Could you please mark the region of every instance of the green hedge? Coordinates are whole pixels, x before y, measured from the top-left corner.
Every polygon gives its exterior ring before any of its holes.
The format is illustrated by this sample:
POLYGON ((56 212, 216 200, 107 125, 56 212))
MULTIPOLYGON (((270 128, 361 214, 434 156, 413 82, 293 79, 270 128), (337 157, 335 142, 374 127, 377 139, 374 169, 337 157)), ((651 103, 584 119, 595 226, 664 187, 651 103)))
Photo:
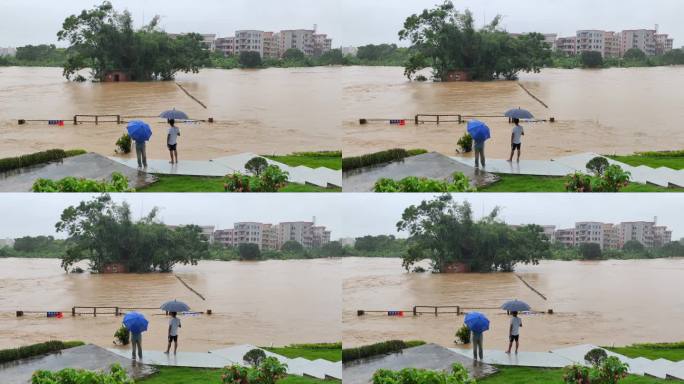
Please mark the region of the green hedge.
POLYGON ((68 342, 56 341, 50 341, 46 342, 17 348, 0 350, 0 363, 4 363, 25 358, 37 356, 59 351, 83 345, 83 342, 75 341, 68 342))
POLYGON ((69 157, 81 155, 87 152, 83 150, 75 150, 65 151, 61 149, 52 149, 50 150, 24 155, 18 157, 6 158, 0 159, 0 172, 3 172, 18 169, 30 166, 63 159, 69 157))
POLYGON ((425 344, 423 341, 413 341, 407 342, 399 340, 391 340, 361 347, 345 349, 342 350, 342 361, 345 363, 356 360, 385 354, 398 352, 403 350, 409 348, 425 344))
POLYGON ((385 163, 403 159, 410 156, 409 151, 402 149, 393 149, 355 157, 342 158, 342 167, 343 171, 347 171, 373 165, 385 163))

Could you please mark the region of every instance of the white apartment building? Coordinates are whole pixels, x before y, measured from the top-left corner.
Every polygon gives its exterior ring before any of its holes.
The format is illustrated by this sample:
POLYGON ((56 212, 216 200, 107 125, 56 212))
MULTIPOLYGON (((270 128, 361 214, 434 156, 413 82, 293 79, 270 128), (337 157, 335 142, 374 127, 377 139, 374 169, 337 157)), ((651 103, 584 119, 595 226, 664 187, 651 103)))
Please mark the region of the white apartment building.
POLYGON ((300 243, 305 248, 312 248, 314 243, 314 237, 313 232, 314 222, 284 222, 278 224, 277 232, 279 248, 288 241, 294 241, 300 243))
POLYGON ((280 37, 280 49, 281 55, 290 49, 297 49, 303 52, 307 56, 314 56, 315 50, 314 30, 299 29, 297 30, 284 30, 279 33, 280 37))
POLYGON ((611 224, 603 224, 602 227, 603 235, 603 240, 602 249, 616 249, 620 248, 619 244, 620 242, 619 233, 619 229, 617 225, 611 224))
POLYGON ((572 36, 570 37, 562 37, 557 39, 556 44, 556 50, 561 52, 569 56, 573 56, 577 54, 577 36, 572 36))
POLYGON ((599 52, 603 56, 605 56, 605 36, 606 32, 601 30, 578 30, 576 38, 576 51, 579 55, 583 52, 599 52))
POLYGON ((674 39, 670 38, 668 34, 655 34, 656 44, 656 54, 661 55, 665 53, 669 52, 673 50, 674 43, 674 39))
POLYGON ((215 242, 225 246, 236 247, 242 244, 257 244, 261 250, 267 249, 274 250, 280 249, 282 245, 289 241, 296 241, 306 248, 318 248, 330 243, 331 233, 325 226, 315 226, 313 222, 286 222, 275 225, 255 222, 240 222, 234 224, 233 229, 215 230, 213 238, 215 242))
POLYGON ((313 34, 314 42, 314 55, 319 56, 323 54, 332 50, 332 39, 328 38, 327 34, 313 34))
POLYGON ((594 243, 599 244, 603 249, 603 223, 595 222, 580 222, 575 225, 575 244, 594 243))
POLYGON ((576 246, 575 231, 574 227, 569 229, 560 229, 555 232, 555 238, 556 242, 564 245, 568 247, 572 247, 576 246))
POLYGON ((325 34, 316 34, 314 30, 298 29, 300 30, 288 30, 277 32, 270 32, 258 30, 237 30, 234 37, 217 38, 214 43, 215 49, 226 56, 239 54, 242 52, 258 52, 262 58, 279 58, 289 49, 298 49, 308 56, 319 55, 332 50, 332 40, 325 34))
POLYGON ((352 237, 348 237, 346 238, 341 238, 337 241, 343 246, 347 246, 354 247, 356 242, 356 239, 352 237))
POLYGON ((318 248, 322 247, 330 242, 331 235, 331 231, 329 231, 323 226, 312 226, 313 234, 313 247, 318 248))
POLYGON ((647 248, 660 247, 672 242, 672 231, 666 227, 656 225, 657 219, 652 222, 647 222, 643 221, 635 222, 624 222, 619 224, 615 224, 595 222, 577 222, 574 228, 556 230, 555 235, 556 242, 572 247, 575 247, 585 243, 595 243, 600 245, 602 249, 621 249, 628 241, 638 241, 647 248))
POLYGON ((216 39, 216 51, 221 53, 225 56, 230 56, 236 53, 236 37, 227 37, 225 38, 220 38, 216 39))
POLYGON ((629 50, 634 48, 639 49, 649 56, 653 56, 656 55, 656 30, 641 29, 636 30, 623 30, 620 35, 620 55, 622 56, 629 50))
POLYGON ((258 52, 262 58, 264 56, 264 51, 263 47, 264 41, 264 32, 256 30, 238 30, 235 34, 235 54, 239 54, 242 52, 258 52))

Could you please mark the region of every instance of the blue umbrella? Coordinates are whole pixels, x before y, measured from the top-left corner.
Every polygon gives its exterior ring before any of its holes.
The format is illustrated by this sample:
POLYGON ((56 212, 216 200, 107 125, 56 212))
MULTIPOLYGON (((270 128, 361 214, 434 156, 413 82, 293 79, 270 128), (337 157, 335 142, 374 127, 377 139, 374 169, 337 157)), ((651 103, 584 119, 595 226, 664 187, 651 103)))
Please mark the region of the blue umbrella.
POLYGON ((476 333, 481 333, 489 329, 489 321, 485 315, 479 312, 469 312, 465 317, 464 323, 470 330, 476 333))
POLYGON ((141 142, 142 141, 147 141, 151 138, 152 134, 152 130, 148 124, 142 121, 138 120, 134 120, 129 122, 127 126, 127 130, 130 137, 135 141, 141 142))
POLYGON ((127 312, 123 319, 123 323, 126 328, 133 333, 141 333, 146 331, 148 327, 148 320, 144 316, 144 315, 138 312, 132 311, 134 312, 127 312))
POLYGON ((526 110, 519 108, 515 108, 517 109, 512 109, 506 112, 505 116, 512 119, 514 118, 523 119, 533 119, 534 117, 532 113, 526 110))
POLYGON ((187 114, 174 108, 175 109, 165 111, 160 114, 160 117, 169 120, 167 119, 182 120, 188 120, 189 118, 187 114))
POLYGON ((476 141, 481 142, 487 140, 491 137, 489 127, 485 123, 478 120, 470 120, 467 125, 467 130, 471 137, 476 141))
POLYGON ((185 312, 190 310, 190 307, 186 304, 182 302, 175 300, 171 301, 168 301, 161 305, 160 309, 161 309, 167 312, 185 312))
POLYGON ((522 301, 518 300, 512 300, 504 303, 501 307, 501 309, 512 312, 519 312, 530 311, 531 307, 526 303, 522 301))

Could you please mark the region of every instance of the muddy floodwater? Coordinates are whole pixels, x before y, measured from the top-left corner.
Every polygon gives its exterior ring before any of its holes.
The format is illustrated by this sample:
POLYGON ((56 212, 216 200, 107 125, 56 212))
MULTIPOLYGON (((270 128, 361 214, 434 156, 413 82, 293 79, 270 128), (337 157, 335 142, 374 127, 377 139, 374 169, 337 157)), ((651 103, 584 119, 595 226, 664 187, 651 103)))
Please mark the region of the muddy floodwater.
MULTIPOLYGON (((43 259, 0 259, 0 348, 23 345, 54 339, 63 340, 81 340, 107 347, 112 346, 114 333, 122 321, 122 317, 86 315, 71 317, 72 306, 109 306, 155 308, 165 301, 175 299, 188 303, 193 311, 213 310, 213 315, 183 316, 178 348, 187 351, 205 351, 234 344, 248 343, 262 346, 317 342, 335 342, 341 340, 340 314, 341 310, 341 278, 339 274, 339 262, 333 259, 297 261, 268 261, 255 263, 203 261, 197 266, 181 266, 176 268, 173 274, 124 274, 114 275, 66 274, 60 269, 59 260, 43 259), (60 319, 46 317, 46 311, 64 311, 64 317, 60 319), (180 277, 207 300, 202 299, 185 287, 176 276, 180 277), (17 318, 15 314, 17 310, 43 312, 17 318)), ((149 330, 143 336, 143 347, 154 350, 165 348, 168 319, 160 310, 144 310, 150 323, 149 330)))
POLYGON ((77 114, 110 114, 126 116, 128 120, 139 117, 152 124, 153 136, 148 146, 148 157, 155 159, 166 159, 166 123, 153 117, 165 110, 173 108, 187 112, 192 119, 207 119, 212 116, 217 123, 180 124, 182 135, 179 144, 180 159, 204 160, 237 153, 282 154, 299 151, 340 150, 342 136, 340 108, 339 68, 314 68, 247 70, 203 70, 198 74, 178 74, 175 82, 115 83, 73 83, 63 79, 60 68, 37 68, 9 67, 0 70, 0 158, 53 148, 80 148, 106 155, 114 155, 116 139, 123 134, 125 126, 109 123, 96 125, 91 123, 72 125, 73 116, 77 114), (63 127, 49 125, 45 122, 31 122, 26 125, 18 125, 18 119, 66 120, 63 127), (176 83, 181 85, 208 108, 206 109, 186 94, 176 83))
MULTIPOLYGON (((555 310, 553 315, 522 315, 521 350, 534 351, 547 351, 554 348, 588 343, 602 345, 624 345, 641 342, 664 342, 684 340, 684 297, 681 293, 684 288, 684 259, 583 262, 566 262, 546 261, 537 266, 520 266, 515 273, 479 274, 408 274, 401 268, 401 259, 365 259, 353 258, 343 260, 343 342, 347 345, 362 345, 390 339, 423 340, 449 347, 454 347, 454 331, 463 324, 463 316, 425 314, 415 317, 409 312, 403 317, 389 317, 385 314, 369 314, 359 317, 356 310, 410 310, 415 305, 459 305, 470 308, 494 308, 511 299, 519 299, 528 302, 535 311, 555 310), (547 298, 543 299, 523 284, 516 273, 547 298)), ((505 312, 498 310, 481 310, 491 319, 491 327, 484 337, 486 349, 504 349, 507 345, 509 319, 505 312)))
MULTIPOLYGON (((603 154, 628 154, 637 151, 679 149, 684 141, 684 110, 681 106, 681 91, 684 87, 684 67, 669 67, 592 70, 545 69, 539 74, 521 74, 520 83, 549 107, 547 108, 531 97, 515 82, 506 81, 455 83, 407 82, 402 68, 388 67, 352 67, 341 69, 343 89, 344 128, 345 134, 343 148, 346 155, 358 155, 391 148, 422 148, 454 156, 459 137, 465 133, 465 125, 456 123, 413 125, 413 117, 418 114, 502 115, 507 109, 519 107, 530 110, 538 119, 557 118, 557 123, 526 123, 523 144, 523 159, 546 159, 583 152, 595 152, 603 154), (359 118, 376 119, 408 119, 406 127, 377 122, 366 125, 359 125, 359 118)), ((507 158, 510 150, 511 127, 505 118, 481 118, 492 128, 492 138, 487 144, 486 153, 489 158, 507 158)))

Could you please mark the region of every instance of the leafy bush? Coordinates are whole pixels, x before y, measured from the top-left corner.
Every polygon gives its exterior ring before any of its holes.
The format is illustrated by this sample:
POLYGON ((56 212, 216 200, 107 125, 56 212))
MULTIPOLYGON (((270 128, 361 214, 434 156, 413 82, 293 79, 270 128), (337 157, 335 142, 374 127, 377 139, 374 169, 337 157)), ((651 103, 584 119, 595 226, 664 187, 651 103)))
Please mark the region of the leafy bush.
POLYGON ((468 153, 472 151, 473 147, 473 140, 471 135, 467 133, 466 133, 458 140, 457 144, 461 151, 465 153, 468 153))
POLYGON ((238 246, 238 253, 241 260, 257 260, 261 259, 261 253, 258 245, 249 243, 240 243, 238 246))
POLYGON ((425 178, 420 178, 413 176, 407 177, 399 181, 386 178, 381 179, 376 182, 374 189, 375 192, 406 192, 410 193, 417 192, 471 192, 476 190, 470 186, 469 180, 462 172, 457 172, 453 174, 453 181, 437 180, 425 178))
POLYGON ((132 140, 130 136, 127 134, 125 134, 119 138, 116 142, 116 144, 117 152, 125 154, 127 154, 131 153, 132 144, 132 140))
POLYGON ((598 260, 602 258, 602 253, 601 246, 596 243, 582 243, 579 248, 580 253, 585 260, 598 260))
POLYGON ((599 176, 603 175, 605 171, 608 167, 610 165, 607 159, 601 156, 597 156, 591 160, 586 164, 586 168, 592 172, 595 176, 599 176))
POLYGON ((457 330, 455 335, 459 342, 463 344, 470 344, 471 332, 467 326, 463 325, 457 330))
MULTIPOLYGON (((564 383, 571 384, 616 384, 628 375, 629 365, 620 361, 617 357, 613 356, 601 358, 599 353, 595 353, 592 357, 592 367, 587 367, 575 364, 566 368, 564 376, 564 383)), ((584 357, 588 360, 589 353, 584 357)), ((590 353, 596 351, 596 349, 589 352, 590 353)))
POLYGON ((400 371, 394 371, 383 369, 376 371, 373 377, 372 384, 418 384, 437 383, 460 384, 476 384, 475 380, 470 378, 467 370, 461 364, 457 363, 452 366, 451 373, 423 369, 407 368, 400 371))
POLYGON ((587 353, 584 357, 585 361, 590 364, 594 366, 600 365, 608 356, 606 351, 601 348, 594 348, 587 353))
POLYGON ((79 179, 74 177, 67 177, 57 181, 46 179, 39 179, 35 181, 32 187, 32 191, 44 193, 51 192, 77 193, 90 192, 133 192, 134 190, 129 187, 127 177, 120 173, 113 173, 111 182, 88 179, 83 178, 79 179))
POLYGON ((364 155, 356 157, 342 158, 342 167, 343 171, 347 171, 373 165, 381 164, 403 159, 410 156, 408 151, 401 149, 393 149, 364 155))
POLYGON ((584 51, 581 55, 581 59, 582 65, 586 68, 599 68, 603 66, 603 58, 600 52, 594 51, 584 51))
POLYGON ((241 67, 246 68, 258 68, 262 66, 262 60, 261 56, 258 52, 250 51, 242 51, 240 53, 238 61, 241 67))
POLYGON ((566 181, 565 186, 566 191, 573 192, 592 192, 592 178, 588 175, 578 172, 576 172, 568 176, 568 180, 566 181))
POLYGON ((593 176, 586 175, 582 173, 577 172, 568 176, 568 179, 565 184, 566 191, 575 192, 618 192, 624 187, 628 186, 631 177, 631 173, 623 170, 620 166, 615 164, 607 166, 601 175, 593 176))
POLYGON ((355 348, 343 349, 342 352, 342 360, 344 363, 374 356, 398 352, 409 347, 407 345, 404 341, 398 340, 392 340, 355 348))
POLYGON ((87 153, 87 151, 82 149, 75 149, 71 150, 67 150, 66 152, 66 156, 69 157, 73 157, 82 155, 87 153))
POLYGON ((287 365, 280 363, 275 357, 267 357, 256 367, 243 367, 239 365, 234 365, 226 367, 222 375, 222 384, 274 384, 280 379, 286 376, 287 372, 287 365))
POLYGON ((615 384, 628 375, 629 365, 620 361, 616 356, 609 356, 597 368, 597 375, 599 380, 595 382, 602 384, 615 384))
POLYGON ((256 348, 247 352, 243 357, 243 361, 253 367, 258 367, 267 356, 265 352, 261 349, 256 348))
POLYGON ((245 169, 254 175, 258 177, 268 166, 268 162, 262 157, 254 157, 245 164, 245 169))
POLYGON ((590 384, 590 368, 582 365, 575 364, 565 368, 565 371, 563 379, 565 384, 590 384))
POLYGON ((109 373, 103 372, 97 372, 79 369, 68 368, 55 372, 41 370, 33 373, 31 380, 31 384, 134 384, 134 380, 128 377, 126 370, 122 368, 119 364, 113 364, 109 373))
POLYGON ((250 176, 239 173, 235 173, 231 175, 226 176, 226 180, 224 184, 224 190, 227 192, 276 192, 287 184, 289 177, 289 173, 281 170, 277 165, 270 165, 264 169, 262 173, 258 176, 250 176))
POLYGON ((25 358, 37 356, 83 345, 85 343, 79 342, 48 341, 48 342, 30 345, 17 348, 7 349, 0 350, 0 363, 8 362, 25 358))
POLYGON ((115 344, 117 344, 125 346, 129 344, 130 342, 130 335, 129 331, 126 327, 122 326, 118 328, 114 335, 115 340, 115 344))
POLYGON ((49 150, 25 155, 17 157, 7 158, 0 159, 0 172, 4 172, 44 163, 63 159, 69 156, 67 154, 64 150, 58 149, 49 150))

